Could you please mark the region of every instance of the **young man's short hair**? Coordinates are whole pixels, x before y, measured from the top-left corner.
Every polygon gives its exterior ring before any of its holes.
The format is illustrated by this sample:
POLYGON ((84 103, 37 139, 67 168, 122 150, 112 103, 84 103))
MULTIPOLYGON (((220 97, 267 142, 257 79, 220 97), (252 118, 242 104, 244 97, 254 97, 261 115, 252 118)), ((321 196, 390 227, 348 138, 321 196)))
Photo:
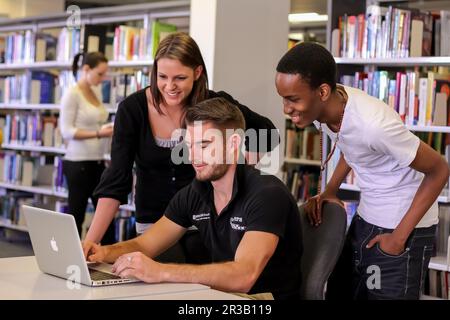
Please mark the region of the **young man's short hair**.
POLYGON ((280 60, 276 68, 277 72, 288 74, 298 74, 314 89, 318 88, 321 84, 326 83, 334 90, 336 87, 336 78, 337 70, 335 60, 329 51, 319 44, 312 42, 302 42, 290 49, 280 60))
POLYGON ((196 121, 211 122, 217 127, 222 130, 231 129, 240 129, 245 130, 245 120, 243 115, 239 108, 224 98, 213 98, 211 99, 205 100, 187 109, 185 119, 186 125, 191 125, 196 121))

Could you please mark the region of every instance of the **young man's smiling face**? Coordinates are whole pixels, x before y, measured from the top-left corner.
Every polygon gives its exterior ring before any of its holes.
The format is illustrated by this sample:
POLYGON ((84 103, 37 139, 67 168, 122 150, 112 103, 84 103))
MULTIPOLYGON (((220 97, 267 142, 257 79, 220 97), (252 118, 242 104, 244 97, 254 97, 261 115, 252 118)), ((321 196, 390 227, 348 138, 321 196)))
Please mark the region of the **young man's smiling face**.
POLYGON ((290 117, 292 121, 297 127, 304 128, 319 118, 321 112, 320 97, 317 93, 317 90, 312 89, 308 83, 298 74, 290 74, 277 72, 275 82, 278 93, 283 99, 283 112, 290 117))
POLYGON ((187 130, 185 142, 189 150, 189 158, 196 173, 196 179, 202 181, 214 181, 223 177, 231 164, 227 164, 227 145, 221 130, 217 128, 210 122, 199 121, 192 125, 187 125, 187 130))

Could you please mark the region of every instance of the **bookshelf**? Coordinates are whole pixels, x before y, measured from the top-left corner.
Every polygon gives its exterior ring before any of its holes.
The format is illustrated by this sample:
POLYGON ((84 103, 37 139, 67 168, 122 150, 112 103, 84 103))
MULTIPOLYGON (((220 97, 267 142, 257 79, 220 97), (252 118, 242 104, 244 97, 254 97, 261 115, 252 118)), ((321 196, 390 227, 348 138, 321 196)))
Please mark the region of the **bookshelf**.
MULTIPOLYGON (((32 70, 59 69, 57 70, 71 69, 72 65, 71 62, 46 61, 44 62, 22 63, 0 64, 0 71, 9 71, 29 69, 32 70)), ((147 60, 125 61, 113 61, 115 60, 107 62, 110 68, 142 68, 149 67, 153 65, 153 60, 147 60)))
MULTIPOLYGON (((381 67, 389 68, 389 70, 411 70, 411 68, 444 67, 450 66, 450 55, 447 50, 447 55, 441 56, 430 50, 442 52, 436 45, 435 35, 430 35, 434 47, 430 49, 429 56, 403 56, 399 49, 395 47, 395 41, 385 43, 385 49, 391 49, 387 53, 374 50, 375 55, 384 55, 380 57, 366 57, 371 55, 369 44, 364 42, 370 42, 369 31, 362 29, 365 33, 361 36, 362 40, 351 33, 361 31, 355 30, 350 16, 360 18, 361 14, 365 15, 366 20, 362 23, 363 28, 368 28, 370 22, 367 17, 368 12, 376 12, 383 18, 390 13, 394 22, 395 10, 390 11, 389 6, 401 8, 407 11, 416 9, 424 9, 435 13, 441 10, 450 10, 450 6, 447 1, 436 1, 431 5, 421 8, 425 4, 414 1, 379 1, 373 0, 357 2, 350 0, 328 1, 328 12, 329 20, 327 26, 327 47, 335 54, 335 58, 339 74, 350 74, 355 71, 372 72, 381 67), (333 37, 338 27, 341 33, 338 41, 333 37), (367 8, 374 5, 381 7, 380 11, 367 8), (347 42, 343 45, 342 38, 348 37, 347 42), (349 49, 352 42, 356 47, 349 49), (395 57, 383 57, 389 54, 395 57), (347 22, 343 27, 342 20, 347 22), (341 31, 346 30, 345 36, 341 31), (366 47, 367 52, 363 52, 366 47)), ((405 123, 409 131, 445 134, 450 133, 450 126, 421 125, 405 123)), ((359 191, 358 187, 343 183, 340 189, 348 191, 359 191)), ((411 30, 410 36, 405 32, 406 36, 410 40, 408 49, 412 52, 413 38, 411 30)), ((438 198, 439 202, 448 203, 450 197, 443 195, 438 198)), ((383 30, 380 25, 378 32, 389 32, 389 25, 383 30)), ((410 21, 405 20, 405 30, 408 23, 415 19, 411 14, 410 21)), ((408 16, 403 11, 399 10, 398 16, 408 16)), ((443 194, 449 194, 450 186, 448 186, 443 194)), ((393 31, 397 25, 391 25, 391 33, 398 31, 393 31)), ((374 44, 376 45, 384 45, 382 40, 374 44)), ((445 156, 449 160, 450 156, 447 149, 445 156)), ((423 42, 428 42, 424 35, 423 42)), ((327 181, 325 177, 322 185, 327 181)), ((441 30, 442 34, 447 34, 441 30)))
POLYGON ((307 201, 309 197, 313 196, 317 193, 320 165, 320 136, 318 131, 313 125, 303 129, 296 128, 292 123, 289 117, 285 117, 286 134, 284 156, 282 171, 282 179, 289 189, 299 205, 307 201))
MULTIPOLYGON (((41 111, 46 110, 51 111, 54 113, 59 113, 60 109, 60 105, 58 104, 30 104, 10 103, 0 103, 0 110, 30 110, 30 111, 34 110, 41 111)), ((116 113, 118 105, 115 108, 110 105, 105 105, 105 106, 109 113, 113 114, 116 113)))
POLYGON ((35 146, 28 145, 12 144, 6 144, 6 143, 1 145, 2 149, 14 150, 21 151, 28 151, 35 152, 48 153, 61 154, 65 154, 66 150, 63 148, 55 147, 35 146))
MULTIPOLYGON (((72 30, 66 27, 69 14, 65 13, 0 21, 0 48, 5 48, 4 60, 0 62, 0 117, 3 122, 0 167, 0 189, 8 195, 20 192, 41 197, 50 197, 63 202, 67 199, 67 193, 63 185, 59 185, 59 176, 62 176, 61 158, 66 152, 61 139, 57 137, 57 119, 60 108, 59 101, 65 88, 74 83, 71 73, 72 59, 74 54, 80 51, 104 51, 109 61, 111 92, 109 102, 104 102, 111 116, 115 114, 118 104, 124 97, 148 84, 148 72, 153 67, 152 48, 158 44, 153 41, 156 35, 154 26, 161 22, 176 26, 179 31, 188 31, 190 14, 190 1, 183 0, 87 9, 81 10, 81 24, 78 29, 72 30), (29 96, 21 94, 26 90, 33 91, 31 82, 34 73, 52 74, 54 81, 50 89, 51 102, 42 100, 42 84, 36 100, 31 92, 29 96), (31 162, 33 175, 44 166, 44 179, 33 179, 33 183, 22 184, 22 172, 27 161, 31 162), (11 132, 16 132, 13 126, 5 120, 9 116, 11 121, 17 121, 19 127, 24 123, 28 129, 33 120, 41 122, 41 126, 33 124, 33 138, 29 136, 31 131, 27 130, 24 140, 19 128, 17 137, 11 138, 11 132), (54 125, 50 144, 45 139, 44 118, 53 118, 54 125), (42 131, 42 139, 39 133, 35 139, 34 128, 42 131), (25 81, 30 81, 26 87, 21 86, 25 81), (13 179, 5 174, 13 172, 13 179), (5 169, 6 161, 11 168, 5 169), (11 165, 17 156, 18 161, 11 165), (31 78, 22 78, 29 74, 31 78), (16 180, 14 173, 19 173, 16 180), (120 42, 120 36, 124 41, 120 42)), ((26 227, 14 224, 0 213, 0 226, 26 232, 26 227)), ((133 204, 121 205, 120 210, 131 212, 136 211, 133 204)), ((105 160, 110 159, 110 155, 105 153, 105 160)))
MULTIPOLYGON (((339 76, 355 74, 354 78, 347 78, 358 88, 365 90, 373 84, 366 85, 365 75, 370 77, 379 71, 388 77, 386 91, 390 91, 390 81, 396 81, 399 89, 395 88, 395 102, 392 106, 404 117, 405 126, 412 132, 433 137, 443 137, 440 145, 432 138, 429 142, 442 153, 449 163, 450 157, 450 149, 445 140, 450 132, 450 123, 445 119, 438 119, 440 123, 445 122, 449 125, 434 125, 435 119, 420 122, 418 113, 404 113, 404 109, 399 108, 401 97, 402 74, 406 76, 406 88, 403 93, 406 100, 414 103, 408 105, 403 99, 403 107, 420 109, 420 99, 424 98, 426 109, 431 108, 433 118, 436 110, 436 80, 450 81, 450 77, 438 77, 442 75, 449 75, 450 57, 449 37, 450 27, 450 2, 441 0, 429 2, 409 0, 399 1, 369 0, 365 1, 343 0, 332 1, 328 0, 327 47, 335 57, 339 76), (414 73, 421 78, 427 78, 425 95, 419 96, 418 84, 411 81, 408 73, 414 73), (429 71, 434 73, 430 78, 429 71), (369 13, 373 19, 369 21, 369 13)), ((448 272, 450 268, 450 248, 446 254, 440 253, 429 262, 429 269, 448 272)), ((339 191, 348 196, 359 197, 360 188, 354 184, 342 183, 339 191)), ((450 182, 438 198, 440 211, 450 203, 450 182)), ((445 117, 448 118, 449 104, 447 99, 447 104, 445 117)), ((323 186, 329 177, 325 177, 322 183, 323 186)), ((445 223, 442 219, 440 212, 440 223, 445 223)))
POLYGON ((358 65, 387 66, 398 67, 413 66, 446 66, 450 65, 450 56, 446 57, 418 57, 396 58, 373 58, 369 59, 355 58, 345 58, 335 57, 336 64, 341 65, 358 65))

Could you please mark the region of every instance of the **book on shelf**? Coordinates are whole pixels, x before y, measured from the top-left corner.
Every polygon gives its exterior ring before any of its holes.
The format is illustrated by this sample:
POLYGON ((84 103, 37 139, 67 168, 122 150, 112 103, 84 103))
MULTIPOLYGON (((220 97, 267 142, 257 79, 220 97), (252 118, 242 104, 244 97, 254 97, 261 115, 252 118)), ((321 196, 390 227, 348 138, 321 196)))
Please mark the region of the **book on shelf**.
POLYGON ((168 35, 177 31, 177 26, 176 26, 172 24, 164 23, 155 20, 152 24, 151 31, 152 29, 151 46, 151 50, 153 59, 154 58, 156 54, 156 52, 160 42, 168 35))
POLYGON ((36 34, 30 30, 18 32, 13 32, 6 35, 0 35, 0 37, 4 37, 5 47, 4 59, 6 64, 19 63, 27 63, 34 62, 35 46, 35 42, 36 34))
POLYGON ((15 112, 12 114, 7 114, 5 117, 5 125, 3 129, 3 143, 15 145, 34 146, 57 147, 62 147, 63 141, 58 127, 57 126, 57 119, 55 116, 43 115, 38 111, 32 112, 15 112))
POLYGON ((59 156, 55 156, 57 157, 54 157, 54 168, 52 176, 53 176, 53 191, 58 192, 66 193, 68 191, 67 182, 66 178, 63 172, 63 158, 59 156))
POLYGON ((440 56, 450 56, 450 40, 449 33, 448 33, 450 29, 450 11, 448 10, 441 10, 440 13, 440 25, 439 29, 440 35, 440 47, 439 45, 440 52, 440 56))
POLYGON ((106 40, 107 32, 109 27, 105 25, 84 25, 81 30, 81 34, 80 36, 82 40, 83 48, 79 51, 88 52, 105 52, 106 40))
POLYGON ((448 35, 450 31, 449 11, 442 10, 436 14, 426 11, 398 8, 392 6, 386 7, 375 5, 369 5, 364 13, 356 15, 344 15, 339 17, 337 29, 332 30, 331 45, 332 51, 335 56, 350 58, 398 58, 428 56, 450 56, 448 35))
POLYGON ((24 104, 31 103, 36 104, 53 103, 55 98, 55 89, 57 82, 57 78, 53 73, 42 71, 31 71, 27 70, 21 74, 11 75, 4 77, 0 83, 2 93, 0 103, 17 103, 24 104))
POLYGON ((81 40, 80 29, 70 28, 62 28, 59 34, 58 39, 57 47, 56 60, 60 62, 72 62, 75 55, 80 52, 80 46, 81 40))
POLYGON ((290 120, 287 120, 286 132, 285 158, 293 158, 311 160, 320 160, 320 135, 318 131, 315 127, 311 126, 301 129, 295 127, 290 120))
POLYGON ((149 75, 145 72, 141 70, 138 70, 134 72, 122 73, 117 73, 111 74, 108 78, 103 81, 102 86, 102 99, 103 103, 107 103, 114 106, 119 103, 123 100, 129 95, 137 91, 146 87, 150 84, 150 80, 149 75))
POLYGON ((26 156, 18 153, 8 152, 4 152, 2 158, 0 158, 0 170, 2 170, 2 175, 3 181, 12 184, 22 186, 46 186, 50 187, 52 183, 51 179, 53 170, 53 164, 49 161, 50 157, 40 156, 26 156))
POLYGON ((42 32, 36 34, 35 53, 35 62, 51 61, 55 61, 56 59, 57 45, 58 39, 52 35, 47 33, 40 33, 42 32))
POLYGON ((113 54, 114 60, 119 61, 142 60, 149 59, 151 58, 150 54, 151 42, 149 39, 150 34, 149 34, 148 30, 140 28, 123 25, 120 25, 115 28, 113 43, 113 54))
POLYGON ((291 192, 297 202, 304 202, 313 196, 317 194, 318 187, 319 171, 315 170, 307 169, 298 165, 293 166, 284 166, 283 175, 283 181, 288 188, 291 192))
POLYGON ((436 235, 435 255, 440 256, 447 256, 449 248, 448 247, 448 241, 450 234, 450 205, 446 204, 439 205, 439 222, 436 235))
POLYGON ((443 107, 444 94, 448 97, 448 87, 450 83, 450 71, 446 68, 439 68, 433 71, 421 72, 417 70, 411 70, 392 72, 384 70, 379 70, 371 72, 357 72, 353 75, 342 75, 340 81, 344 85, 358 88, 375 97, 383 101, 397 111, 405 124, 410 125, 420 125, 424 126, 437 125, 450 125, 450 123, 447 119, 448 112, 447 107, 443 107), (440 94, 437 99, 436 101, 436 94, 440 94))
POLYGON ((29 193, 19 191, 15 191, 7 193, 5 189, 0 189, 0 218, 8 223, 15 225, 22 226, 26 225, 24 217, 21 213, 21 205, 35 205, 37 201, 36 197, 29 193))

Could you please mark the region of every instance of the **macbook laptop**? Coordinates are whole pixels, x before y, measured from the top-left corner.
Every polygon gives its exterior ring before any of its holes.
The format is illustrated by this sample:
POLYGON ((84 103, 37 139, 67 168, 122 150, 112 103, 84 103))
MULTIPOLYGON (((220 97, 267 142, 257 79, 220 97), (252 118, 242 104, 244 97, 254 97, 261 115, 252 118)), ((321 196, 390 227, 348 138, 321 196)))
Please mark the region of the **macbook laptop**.
POLYGON ((63 214, 52 211, 34 207, 23 205, 22 210, 26 220, 33 248, 39 268, 42 272, 89 286, 101 286, 135 282, 138 280, 132 279, 123 279, 111 272, 112 265, 103 263, 88 264, 84 257, 83 252, 74 217, 68 214, 63 214))

